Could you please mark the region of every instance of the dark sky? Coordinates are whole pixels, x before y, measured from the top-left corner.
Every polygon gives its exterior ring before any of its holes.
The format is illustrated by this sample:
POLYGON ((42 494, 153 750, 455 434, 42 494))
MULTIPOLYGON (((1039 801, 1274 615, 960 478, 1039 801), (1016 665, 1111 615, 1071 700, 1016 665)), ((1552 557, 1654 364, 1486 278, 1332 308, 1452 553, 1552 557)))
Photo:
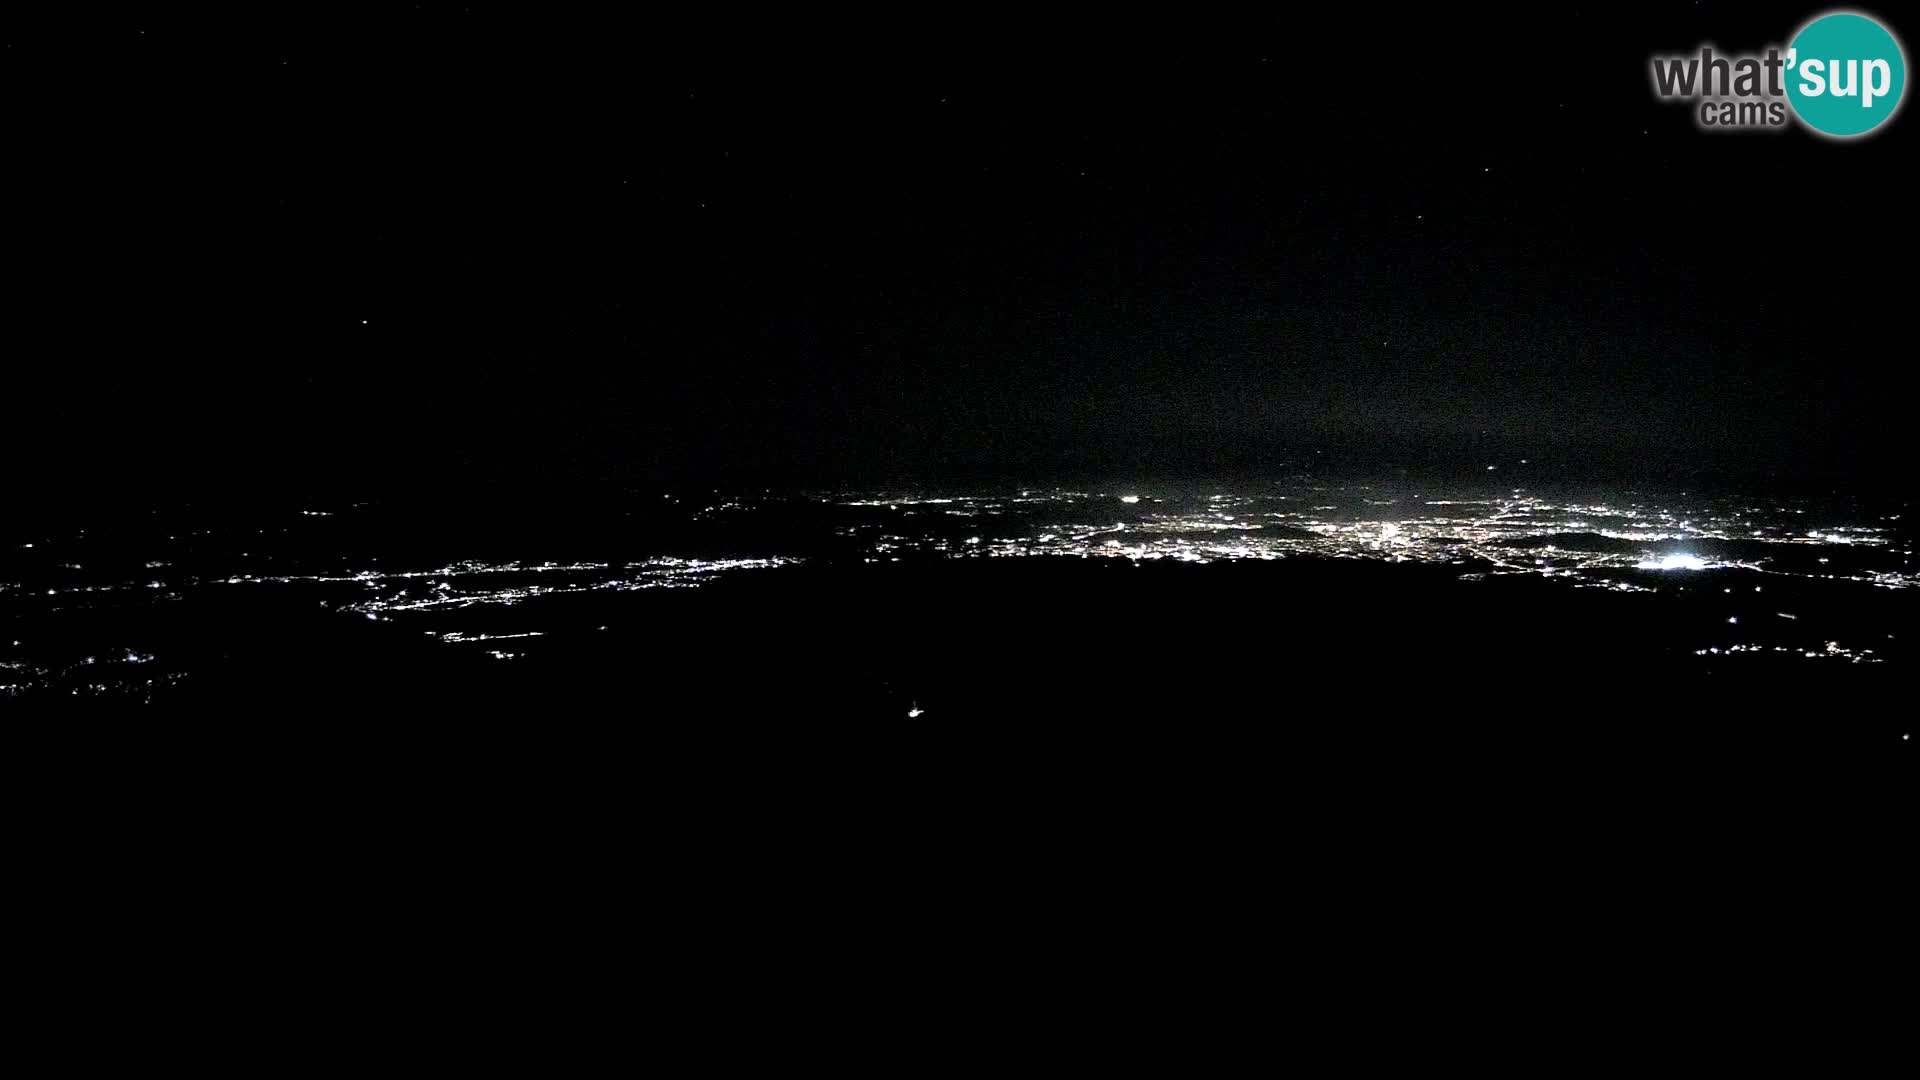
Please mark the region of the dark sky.
POLYGON ((1258 471, 1320 447, 1364 461, 1443 463, 1525 453, 1626 475, 1679 462, 1798 474, 1910 468, 1913 116, 1855 144, 1786 133, 1709 135, 1649 91, 1649 52, 1778 44, 1819 8, 1670 3, 1635 10, 1365 6, 1223 15, 1005 12, 598 17, 423 4, 394 11, 322 7, 283 21, 169 18, 6 28, 9 320, 3 445, 22 489, 113 498, 141 494, 534 483, 591 486, 722 479, 819 482, 1124 471, 1258 471))

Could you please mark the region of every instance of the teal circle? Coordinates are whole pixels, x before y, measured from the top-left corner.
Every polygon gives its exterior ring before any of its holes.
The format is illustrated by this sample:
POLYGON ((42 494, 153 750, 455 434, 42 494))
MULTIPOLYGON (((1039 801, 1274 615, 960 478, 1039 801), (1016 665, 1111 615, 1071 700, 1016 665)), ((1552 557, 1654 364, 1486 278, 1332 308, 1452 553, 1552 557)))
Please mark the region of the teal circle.
POLYGON ((1854 13, 1836 13, 1817 18, 1802 29, 1790 45, 1794 63, 1786 72, 1786 92, 1793 109, 1805 123, 1823 134, 1846 137, 1864 134, 1885 121, 1899 105, 1904 87, 1904 56, 1896 39, 1874 19, 1854 13), (1835 86, 1851 91, 1843 96, 1833 93, 1835 86), (1818 66, 1810 69, 1807 62, 1817 60, 1818 66))

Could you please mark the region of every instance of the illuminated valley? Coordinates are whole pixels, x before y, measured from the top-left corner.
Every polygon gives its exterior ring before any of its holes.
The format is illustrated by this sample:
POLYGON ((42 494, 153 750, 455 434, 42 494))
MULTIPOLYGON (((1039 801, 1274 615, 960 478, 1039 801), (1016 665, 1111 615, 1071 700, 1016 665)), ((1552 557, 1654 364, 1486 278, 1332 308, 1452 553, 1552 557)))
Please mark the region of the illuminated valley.
POLYGON ((1809 599, 1898 592, 1920 584, 1901 507, 1864 511, 1816 503, 1626 494, 1557 497, 1532 491, 1301 483, 1199 489, 1139 485, 1107 490, 1023 489, 984 494, 832 493, 803 496, 670 496, 620 540, 635 549, 631 558, 486 559, 488 536, 450 542, 442 560, 379 552, 380 514, 374 507, 306 508, 261 525, 164 532, 140 547, 81 534, 21 538, 10 544, 0 596, 0 692, 15 695, 54 688, 73 694, 152 694, 194 674, 171 664, 165 640, 116 640, 109 628, 127 612, 239 596, 419 634, 441 646, 504 661, 528 659, 578 633, 649 617, 649 594, 782 574, 798 566, 835 567, 855 574, 877 565, 1054 558, 1204 565, 1301 559, 1352 560, 1445 568, 1463 583, 1535 578, 1553 588, 1637 594, 1683 591, 1723 597, 1716 632, 1691 644, 1701 662, 1761 656, 1824 664, 1884 662, 1894 640, 1802 611, 1809 599), (57 642, 38 640, 42 626, 61 624, 57 642), (665 536, 684 548, 656 551, 665 536))

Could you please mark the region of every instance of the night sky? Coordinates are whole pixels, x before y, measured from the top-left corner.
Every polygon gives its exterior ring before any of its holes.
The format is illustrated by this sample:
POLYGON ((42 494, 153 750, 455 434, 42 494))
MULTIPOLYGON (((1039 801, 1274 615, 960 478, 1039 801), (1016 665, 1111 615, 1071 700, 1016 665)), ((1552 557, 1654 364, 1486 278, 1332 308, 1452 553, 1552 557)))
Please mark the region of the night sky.
POLYGON ((1709 134, 1649 91, 1650 52, 1775 45, 1821 8, 1679 3, 1485 13, 1374 7, 1227 15, 997 12, 565 17, 536 8, 315 9, 284 21, 167 18, 5 28, 8 338, 3 448, 17 494, 79 500, 332 491, 377 495, 531 485, 599 490, 703 482, 823 484, 1261 472, 1315 453, 1362 464, 1447 467, 1526 456, 1613 478, 1700 468, 1763 478, 1902 479, 1911 467, 1912 116, 1846 145, 1805 133, 1709 134))

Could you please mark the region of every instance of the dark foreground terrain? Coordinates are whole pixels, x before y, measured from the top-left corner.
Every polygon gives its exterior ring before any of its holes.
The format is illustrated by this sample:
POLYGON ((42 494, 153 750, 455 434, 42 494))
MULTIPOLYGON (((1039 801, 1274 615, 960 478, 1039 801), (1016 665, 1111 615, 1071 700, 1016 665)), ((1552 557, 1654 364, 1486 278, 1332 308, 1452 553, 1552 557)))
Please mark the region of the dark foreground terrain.
MULTIPOLYGON (((1327 1040, 1396 1056, 1572 1054, 1597 1024, 1641 1038, 1765 1039, 1777 1025, 1894 1023, 1910 991, 1894 941, 1911 909, 1911 668, 1770 655, 1699 657, 1698 636, 1724 620, 1718 588, 1630 595, 1524 578, 1463 580, 1450 568, 1310 559, 1197 567, 1091 558, 804 566, 649 593, 641 621, 630 597, 569 598, 563 619, 523 605, 514 625, 545 629, 534 647, 504 660, 396 625, 231 590, 231 606, 147 608, 129 639, 161 638, 192 676, 149 698, 28 695, 9 703, 10 793, 37 931, 62 951, 49 992, 86 1000, 109 969, 123 998, 216 1002, 238 1046, 297 1011, 349 1009, 323 1060, 389 1031, 524 1065, 589 1063, 573 1033, 614 1027, 743 1062, 849 1049, 863 1062, 1004 1061, 1029 1039, 1064 1040, 1167 1068, 1232 1061, 1225 1039, 1327 1040)), ((148 1046, 188 1039, 158 1004, 148 1046)))

